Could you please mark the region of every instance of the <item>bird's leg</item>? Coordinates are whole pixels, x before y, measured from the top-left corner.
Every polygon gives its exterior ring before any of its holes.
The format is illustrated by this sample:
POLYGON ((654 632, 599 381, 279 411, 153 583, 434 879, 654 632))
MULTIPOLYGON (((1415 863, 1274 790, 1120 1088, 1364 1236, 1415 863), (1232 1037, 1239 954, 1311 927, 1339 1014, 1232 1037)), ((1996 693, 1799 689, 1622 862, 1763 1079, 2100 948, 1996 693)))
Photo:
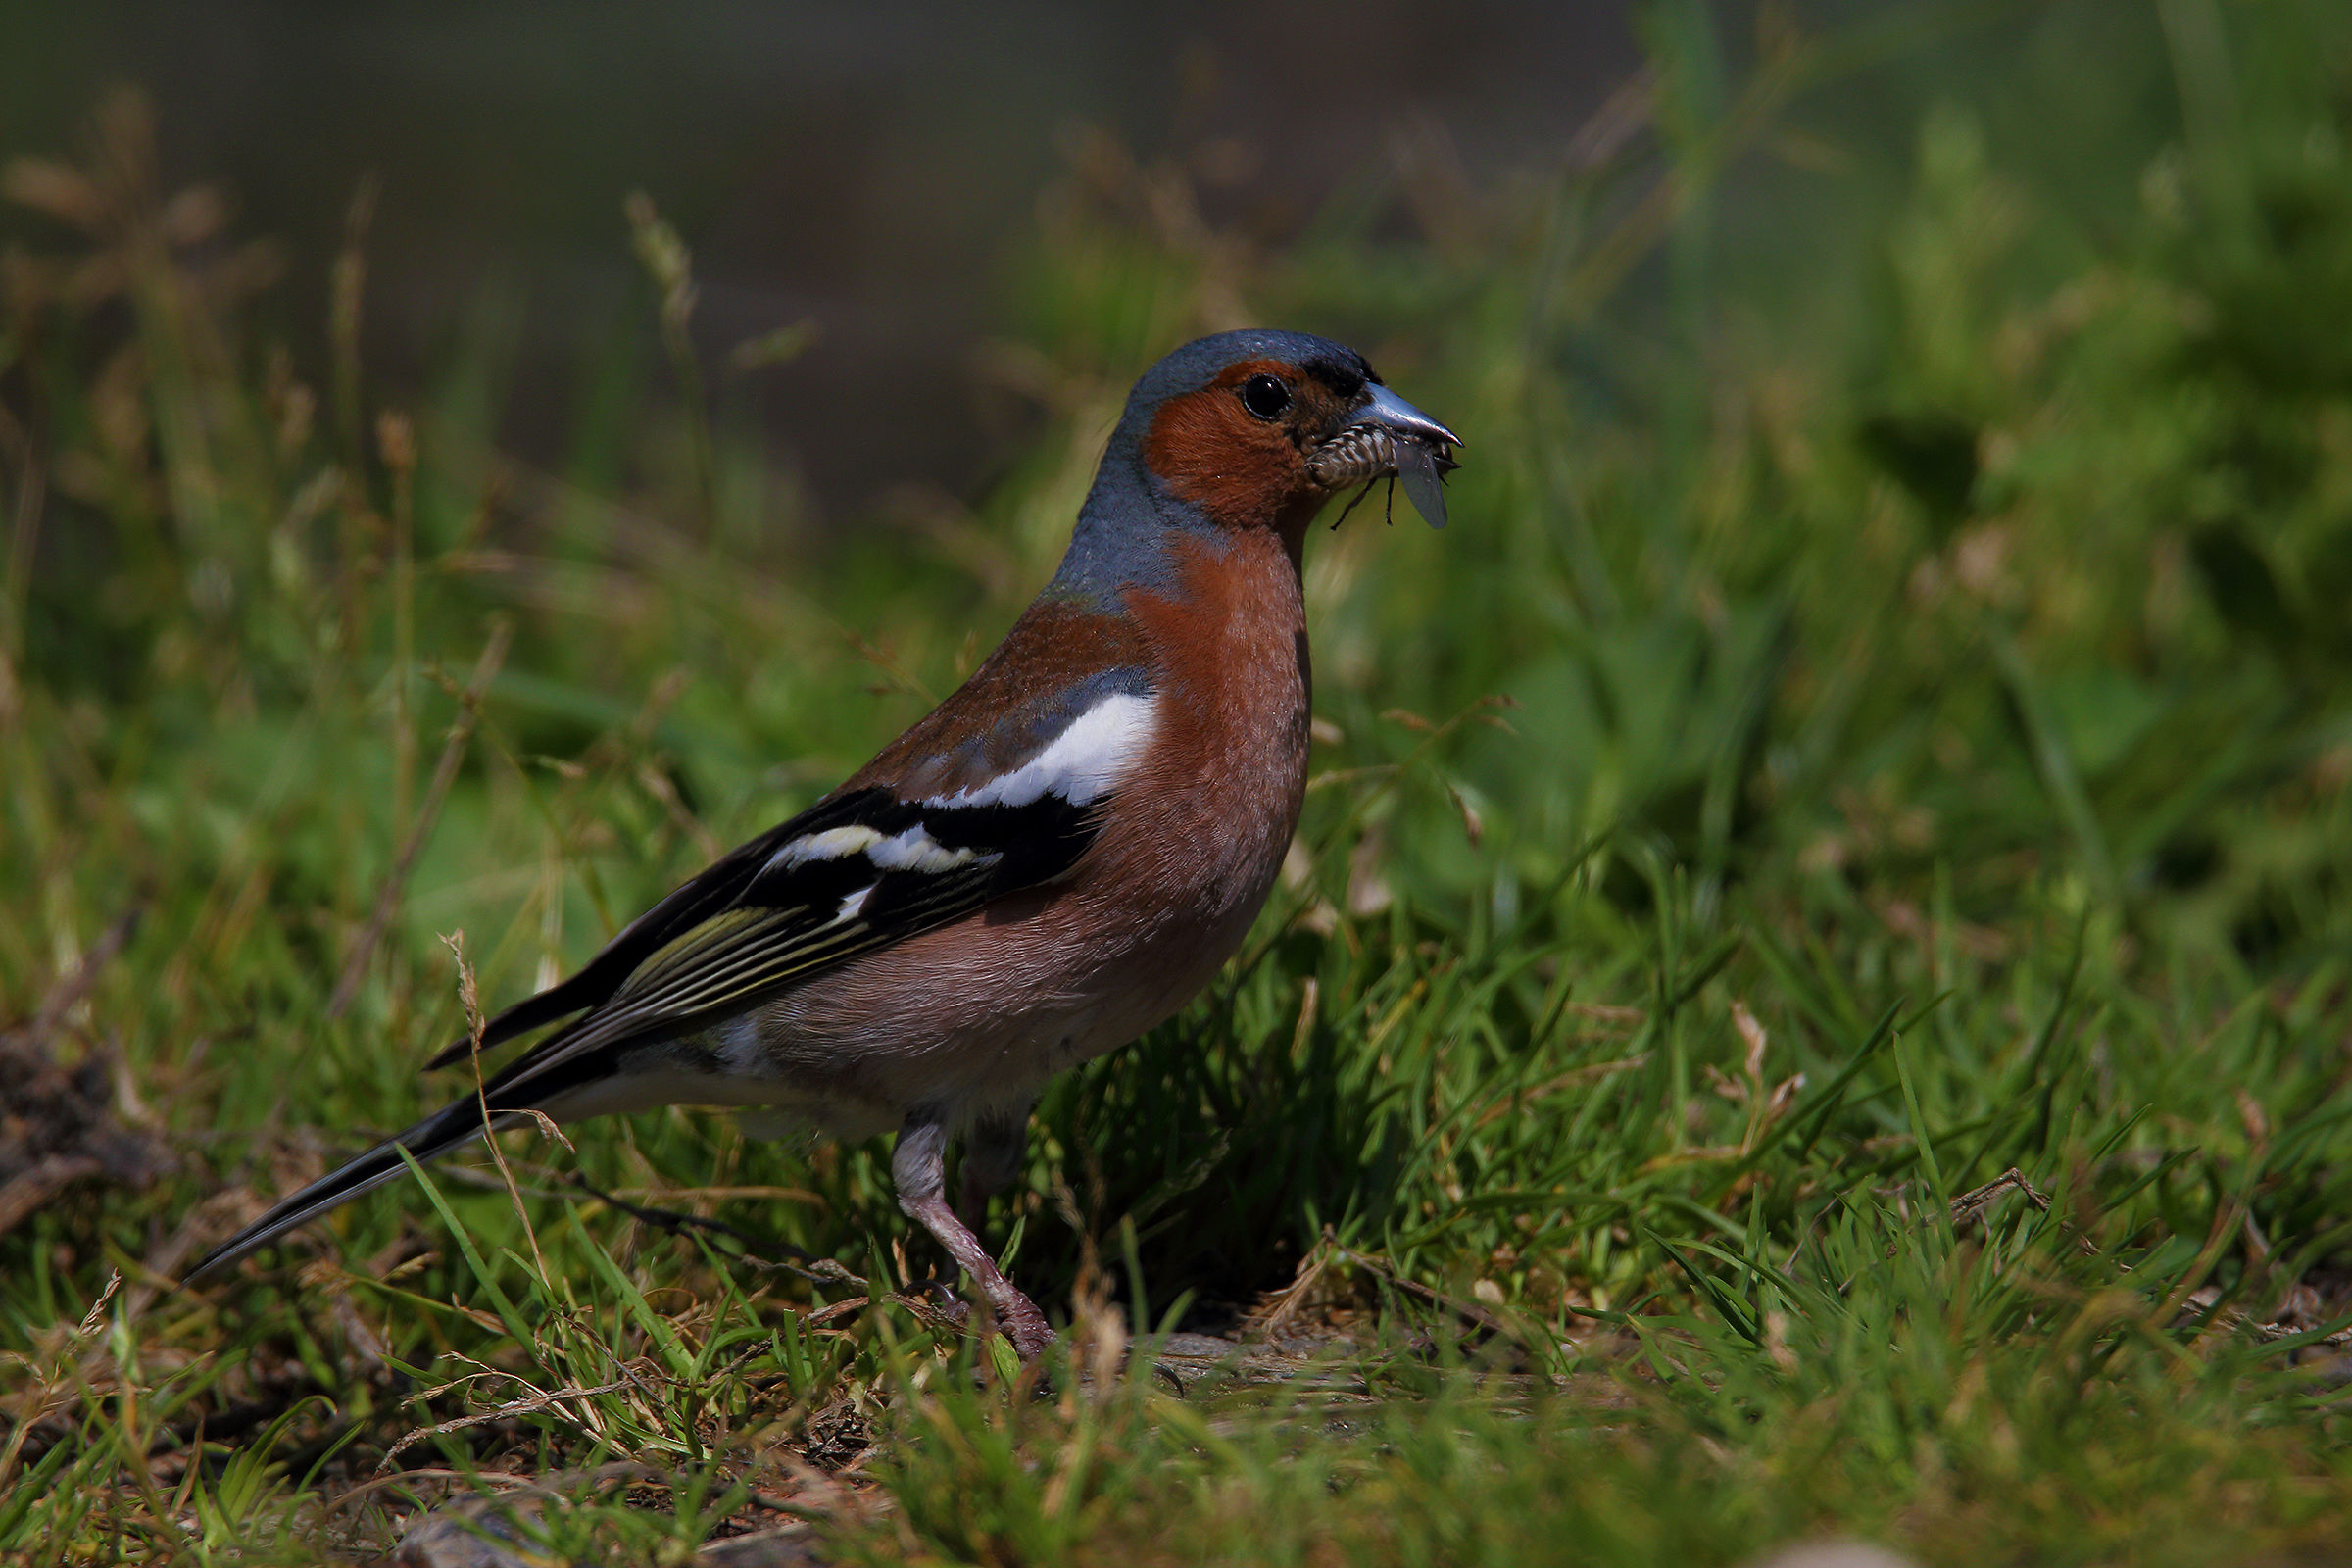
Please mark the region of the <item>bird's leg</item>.
POLYGON ((934 1108, 910 1112, 900 1132, 891 1167, 901 1208, 941 1242, 953 1259, 978 1285, 998 1321, 1023 1361, 1035 1359, 1053 1341, 1053 1333, 1040 1309, 1004 1276, 972 1232, 957 1217, 944 1197, 947 1131, 943 1117, 934 1108))
POLYGON ((965 1136, 956 1211, 963 1224, 977 1232, 982 1226, 989 1198, 1006 1189, 1018 1173, 1024 1152, 1028 1112, 1025 1106, 1015 1113, 983 1116, 965 1136))

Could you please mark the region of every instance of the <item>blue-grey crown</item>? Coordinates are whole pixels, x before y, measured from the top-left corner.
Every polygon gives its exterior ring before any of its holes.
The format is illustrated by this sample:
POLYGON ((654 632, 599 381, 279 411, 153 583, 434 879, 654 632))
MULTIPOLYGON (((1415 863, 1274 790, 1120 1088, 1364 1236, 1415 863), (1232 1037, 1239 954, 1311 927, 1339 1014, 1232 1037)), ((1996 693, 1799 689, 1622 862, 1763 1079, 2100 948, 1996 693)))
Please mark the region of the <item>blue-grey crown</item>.
POLYGON ((1246 328, 1211 335, 1191 341, 1166 355, 1139 379, 1127 404, 1125 422, 1171 397, 1201 388, 1234 362, 1250 359, 1279 359, 1308 369, 1321 365, 1344 376, 1378 380, 1361 355, 1342 344, 1310 334, 1267 328, 1246 328))

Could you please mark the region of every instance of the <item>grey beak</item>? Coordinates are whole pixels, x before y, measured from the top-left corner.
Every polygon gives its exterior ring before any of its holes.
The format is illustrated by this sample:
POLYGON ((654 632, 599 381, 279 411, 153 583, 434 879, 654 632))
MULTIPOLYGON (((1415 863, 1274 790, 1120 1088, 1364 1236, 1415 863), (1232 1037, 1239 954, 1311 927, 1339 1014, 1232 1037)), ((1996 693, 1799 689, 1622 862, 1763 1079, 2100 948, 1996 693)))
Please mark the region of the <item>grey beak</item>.
POLYGON ((1444 528, 1447 516, 1442 480, 1444 472, 1456 466, 1451 451, 1463 445, 1457 435, 1377 383, 1368 385, 1369 403, 1356 415, 1356 422, 1384 428, 1401 438, 1392 442, 1396 477, 1413 506, 1433 528, 1444 528))
POLYGON ((1386 387, 1373 382, 1367 385, 1368 405, 1356 415, 1356 422, 1379 425, 1422 443, 1460 447, 1465 444, 1452 431, 1414 408, 1386 387))

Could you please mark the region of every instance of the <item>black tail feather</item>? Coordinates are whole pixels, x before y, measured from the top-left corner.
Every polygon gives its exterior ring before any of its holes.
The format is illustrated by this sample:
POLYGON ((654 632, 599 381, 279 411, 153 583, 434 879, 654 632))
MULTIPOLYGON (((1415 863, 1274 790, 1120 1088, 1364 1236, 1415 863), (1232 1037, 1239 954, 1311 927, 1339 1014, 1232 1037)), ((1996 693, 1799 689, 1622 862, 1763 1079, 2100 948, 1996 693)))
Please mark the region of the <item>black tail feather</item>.
POLYGON ((230 1264, 281 1235, 400 1175, 405 1168, 400 1150, 421 1164, 483 1136, 485 1101, 492 1129, 502 1131, 522 1124, 535 1110, 609 1076, 619 1068, 619 1056, 611 1049, 598 1050, 550 1064, 546 1058, 568 1031, 552 1035, 490 1079, 476 1095, 466 1096, 382 1142, 272 1206, 268 1212, 199 1259, 182 1279, 186 1284, 230 1264))
MULTIPOLYGON (((404 1149, 420 1164, 483 1136, 483 1111, 480 1100, 468 1097, 428 1116, 276 1203, 261 1217, 205 1254, 182 1278, 190 1284, 232 1263, 295 1228, 402 1174, 406 1167, 399 1152, 404 1149)), ((510 1109, 493 1110, 492 1122, 500 1131, 523 1121, 522 1113, 510 1109)))

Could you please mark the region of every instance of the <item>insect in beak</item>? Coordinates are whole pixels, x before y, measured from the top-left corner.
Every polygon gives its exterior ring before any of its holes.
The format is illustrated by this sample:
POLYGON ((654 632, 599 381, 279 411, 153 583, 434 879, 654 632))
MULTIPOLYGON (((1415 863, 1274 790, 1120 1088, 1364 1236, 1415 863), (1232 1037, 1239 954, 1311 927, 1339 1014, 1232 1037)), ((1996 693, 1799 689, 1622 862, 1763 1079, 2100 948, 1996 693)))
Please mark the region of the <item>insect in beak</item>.
POLYGON ((1463 444, 1458 436, 1383 386, 1371 383, 1366 389, 1368 400, 1349 423, 1316 449, 1308 460, 1308 469, 1318 482, 1332 488, 1388 477, 1401 483, 1412 505, 1434 528, 1444 528, 1447 519, 1441 477, 1458 466, 1452 452, 1463 444))

